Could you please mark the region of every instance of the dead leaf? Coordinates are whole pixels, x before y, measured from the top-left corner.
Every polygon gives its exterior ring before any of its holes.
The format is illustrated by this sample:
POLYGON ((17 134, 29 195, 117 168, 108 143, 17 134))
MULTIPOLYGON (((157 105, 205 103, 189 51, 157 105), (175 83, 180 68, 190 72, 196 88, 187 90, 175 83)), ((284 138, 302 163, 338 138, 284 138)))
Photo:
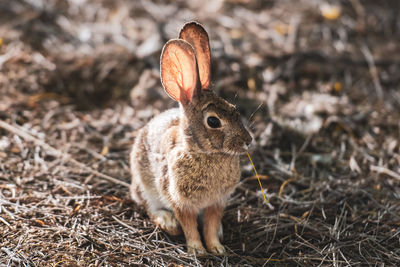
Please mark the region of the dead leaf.
POLYGON ((320 9, 323 17, 328 20, 335 20, 339 18, 341 14, 341 9, 340 7, 336 5, 331 5, 326 3, 322 5, 321 5, 320 9))
POLYGON ((102 148, 101 155, 104 156, 107 154, 108 154, 109 150, 109 147, 107 146, 105 146, 102 148))
POLYGON ((35 219, 34 221, 37 225, 42 226, 42 227, 46 225, 47 224, 43 221, 39 219, 35 219))

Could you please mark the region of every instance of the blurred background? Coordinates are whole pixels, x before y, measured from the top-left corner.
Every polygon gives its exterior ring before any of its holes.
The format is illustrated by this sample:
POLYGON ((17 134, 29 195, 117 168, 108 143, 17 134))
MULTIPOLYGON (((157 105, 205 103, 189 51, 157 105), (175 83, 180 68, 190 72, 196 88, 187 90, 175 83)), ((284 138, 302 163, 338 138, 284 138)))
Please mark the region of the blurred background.
POLYGON ((41 101, 55 100, 63 104, 71 104, 79 110, 109 107, 122 101, 136 109, 147 109, 149 115, 173 105, 163 92, 159 80, 159 52, 166 41, 176 37, 183 24, 188 21, 196 20, 203 24, 210 36, 212 51, 213 82, 215 90, 224 97, 236 102, 247 119, 255 112, 254 117, 276 116, 278 120, 302 132, 318 132, 324 119, 320 115, 357 112, 365 106, 364 117, 375 109, 384 112, 399 111, 400 93, 398 87, 400 77, 399 66, 400 9, 398 1, 313 1, 309 0, 293 1, 211 0, 207 1, 140 1, 30 0, 17 0, 0 2, 0 36, 1 40, 0 83, 3 96, 0 110, 5 111, 18 99, 32 106, 41 101), (349 105, 354 105, 355 110, 349 110, 349 105))
MULTIPOLYGON (((138 129, 159 112, 176 105, 163 91, 159 77, 159 61, 161 50, 166 41, 177 37, 180 29, 187 21, 196 20, 202 24, 209 34, 212 51, 212 79, 215 92, 239 107, 246 123, 254 133, 255 142, 251 152, 270 202, 266 208, 249 163, 243 159, 243 180, 226 211, 224 223, 227 227, 226 242, 236 256, 230 263, 262 264, 273 258, 295 265, 385 263, 394 266, 400 262, 398 237, 400 188, 400 0, 334 0, 328 1, 306 0, 214 0, 160 1, 138 0, 0 0, 0 119, 14 125, 64 152, 93 169, 128 182, 130 178, 128 158, 129 150, 138 129)), ((128 236, 114 238, 109 226, 121 227, 111 216, 116 216, 127 225, 148 233, 154 230, 140 210, 127 200, 127 189, 104 181, 58 158, 42 148, 0 128, 0 182, 4 184, 3 199, 10 202, 2 206, 14 212, 2 218, 21 227, 13 229, 0 224, 6 234, 0 240, 4 259, 12 258, 10 253, 18 247, 14 238, 37 227, 40 231, 26 239, 21 251, 33 259, 42 259, 41 253, 55 260, 63 260, 68 250, 70 262, 88 263, 93 255, 105 253, 107 246, 100 245, 86 256, 75 241, 85 239, 85 231, 63 236, 67 245, 55 251, 43 250, 37 255, 32 250, 38 240, 50 247, 60 242, 43 225, 28 218, 36 218, 48 226, 58 227, 67 233, 75 217, 85 222, 91 237, 91 242, 106 239, 121 256, 107 262, 111 264, 127 261, 127 256, 144 251, 147 264, 163 264, 164 257, 175 263, 175 256, 182 254, 176 242, 161 234, 161 238, 173 244, 161 244, 149 239, 143 248, 137 231, 128 236), (84 198, 69 199, 80 194, 115 197, 89 204, 84 198), (45 192, 50 192, 56 207, 66 207, 58 214, 42 203, 49 195, 45 192), (14 203, 31 196, 24 209, 14 210, 14 203), (157 251, 161 245, 167 248, 169 256, 149 253, 149 248, 157 251), (137 242, 134 252, 121 245, 121 238, 127 242, 137 242), (95 231, 104 217, 109 218, 101 233, 95 231), (85 207, 87 213, 74 212, 78 204, 85 207), (98 208, 108 202, 104 210, 98 208)), ((188 256, 186 265, 194 260, 188 256)))

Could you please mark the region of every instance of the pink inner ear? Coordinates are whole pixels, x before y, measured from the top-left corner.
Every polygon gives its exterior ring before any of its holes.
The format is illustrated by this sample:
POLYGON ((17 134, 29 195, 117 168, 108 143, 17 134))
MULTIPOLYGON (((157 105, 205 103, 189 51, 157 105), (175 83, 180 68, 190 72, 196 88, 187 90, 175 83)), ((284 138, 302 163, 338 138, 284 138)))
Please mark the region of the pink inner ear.
POLYGON ((175 39, 168 42, 164 47, 161 58, 161 81, 166 91, 171 97, 180 102, 187 101, 191 101, 195 89, 197 84, 197 69, 195 55, 192 46, 186 42, 182 40, 175 39))
POLYGON ((199 24, 195 22, 190 22, 185 25, 180 32, 179 37, 184 40, 191 44, 195 50, 199 74, 199 77, 202 89, 208 89, 210 84, 211 68, 211 56, 208 35, 204 28, 199 24))

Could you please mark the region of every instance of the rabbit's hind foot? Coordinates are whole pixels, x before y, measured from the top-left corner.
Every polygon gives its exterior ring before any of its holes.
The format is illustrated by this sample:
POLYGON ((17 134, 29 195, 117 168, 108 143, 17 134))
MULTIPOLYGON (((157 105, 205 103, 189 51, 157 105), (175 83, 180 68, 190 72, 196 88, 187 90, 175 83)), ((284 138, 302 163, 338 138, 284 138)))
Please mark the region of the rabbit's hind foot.
POLYGON ((153 222, 159 227, 170 235, 175 236, 180 235, 182 232, 179 223, 172 212, 167 210, 160 209, 153 212, 152 215, 153 222))

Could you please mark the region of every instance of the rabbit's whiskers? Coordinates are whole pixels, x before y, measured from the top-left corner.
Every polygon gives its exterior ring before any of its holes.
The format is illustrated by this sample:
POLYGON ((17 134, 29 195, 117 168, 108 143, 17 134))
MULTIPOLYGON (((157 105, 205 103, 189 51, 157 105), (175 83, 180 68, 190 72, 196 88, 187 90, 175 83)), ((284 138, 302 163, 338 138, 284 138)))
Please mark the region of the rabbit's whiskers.
POLYGON ((258 110, 260 110, 261 106, 262 108, 263 103, 260 103, 254 112, 250 115, 248 120, 251 121, 253 117, 258 110))

